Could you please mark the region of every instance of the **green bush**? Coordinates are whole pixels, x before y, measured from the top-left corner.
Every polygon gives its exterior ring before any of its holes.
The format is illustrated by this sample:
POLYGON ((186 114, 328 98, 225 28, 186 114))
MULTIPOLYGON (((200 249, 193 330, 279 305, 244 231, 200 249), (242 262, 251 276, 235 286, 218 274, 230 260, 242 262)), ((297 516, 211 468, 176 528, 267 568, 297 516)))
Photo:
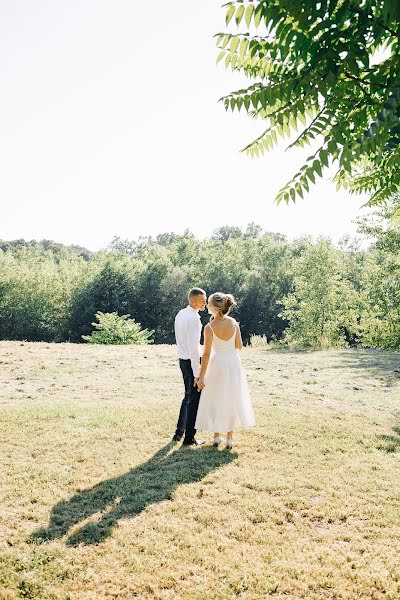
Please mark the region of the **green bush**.
POLYGON ((105 313, 98 311, 95 316, 99 322, 93 322, 92 325, 98 330, 89 335, 82 335, 81 337, 90 343, 97 344, 148 344, 153 342, 151 336, 155 333, 146 329, 141 329, 140 323, 136 323, 133 319, 129 319, 129 314, 118 316, 117 312, 105 313))

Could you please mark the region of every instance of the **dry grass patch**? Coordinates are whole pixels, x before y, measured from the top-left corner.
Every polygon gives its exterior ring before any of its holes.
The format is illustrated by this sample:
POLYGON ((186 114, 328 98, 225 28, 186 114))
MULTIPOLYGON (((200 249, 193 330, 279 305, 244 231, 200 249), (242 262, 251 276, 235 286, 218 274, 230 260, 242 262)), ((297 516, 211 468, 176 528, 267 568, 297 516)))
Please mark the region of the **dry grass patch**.
POLYGON ((258 426, 254 430, 237 434, 234 452, 212 448, 184 449, 170 442, 183 392, 174 346, 110 347, 84 345, 7 342, 0 342, 0 401, 1 409, 0 598, 76 599, 109 598, 206 599, 256 598, 305 599, 337 598, 394 599, 400 598, 400 405, 400 354, 360 351, 293 352, 263 348, 245 349, 241 355, 249 378, 258 426))

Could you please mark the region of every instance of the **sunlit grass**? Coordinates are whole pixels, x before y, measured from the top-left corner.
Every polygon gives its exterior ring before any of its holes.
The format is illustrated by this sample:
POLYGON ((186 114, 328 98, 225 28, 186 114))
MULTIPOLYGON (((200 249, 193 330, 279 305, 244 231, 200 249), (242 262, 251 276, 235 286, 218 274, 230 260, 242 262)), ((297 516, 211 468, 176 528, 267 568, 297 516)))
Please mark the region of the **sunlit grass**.
POLYGON ((176 598, 193 599, 268 598, 400 598, 400 355, 366 351, 296 352, 259 348, 243 350, 242 358, 250 383, 258 427, 249 432, 236 432, 234 451, 212 449, 208 433, 206 448, 182 449, 171 442, 183 390, 173 346, 121 347, 36 343, 0 342, 1 464, 0 543, 0 598, 176 598))

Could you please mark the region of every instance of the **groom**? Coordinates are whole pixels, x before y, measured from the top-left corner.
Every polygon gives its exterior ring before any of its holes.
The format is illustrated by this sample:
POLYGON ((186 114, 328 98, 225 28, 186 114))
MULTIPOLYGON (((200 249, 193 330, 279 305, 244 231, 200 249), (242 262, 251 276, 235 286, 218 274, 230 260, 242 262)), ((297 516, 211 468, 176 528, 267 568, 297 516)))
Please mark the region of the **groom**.
POLYGON ((200 372, 200 339, 202 327, 199 312, 205 310, 207 297, 205 291, 200 288, 192 288, 188 294, 188 306, 177 313, 175 320, 175 334, 180 367, 185 387, 185 394, 181 406, 175 434, 172 439, 179 442, 184 435, 183 445, 192 446, 202 445, 204 441, 195 439, 196 430, 194 427, 196 419, 200 395, 197 387, 197 383, 200 372))

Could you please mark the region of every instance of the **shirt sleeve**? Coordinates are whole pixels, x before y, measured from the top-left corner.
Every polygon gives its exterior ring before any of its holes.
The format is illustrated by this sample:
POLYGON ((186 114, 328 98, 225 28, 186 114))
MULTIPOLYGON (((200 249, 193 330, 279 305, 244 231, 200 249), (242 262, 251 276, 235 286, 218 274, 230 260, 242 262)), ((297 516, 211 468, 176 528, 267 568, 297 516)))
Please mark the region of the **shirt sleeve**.
POLYGON ((188 324, 187 335, 187 344, 193 372, 195 378, 200 376, 200 360, 199 343, 200 339, 199 332, 199 325, 195 319, 191 319, 188 324))

